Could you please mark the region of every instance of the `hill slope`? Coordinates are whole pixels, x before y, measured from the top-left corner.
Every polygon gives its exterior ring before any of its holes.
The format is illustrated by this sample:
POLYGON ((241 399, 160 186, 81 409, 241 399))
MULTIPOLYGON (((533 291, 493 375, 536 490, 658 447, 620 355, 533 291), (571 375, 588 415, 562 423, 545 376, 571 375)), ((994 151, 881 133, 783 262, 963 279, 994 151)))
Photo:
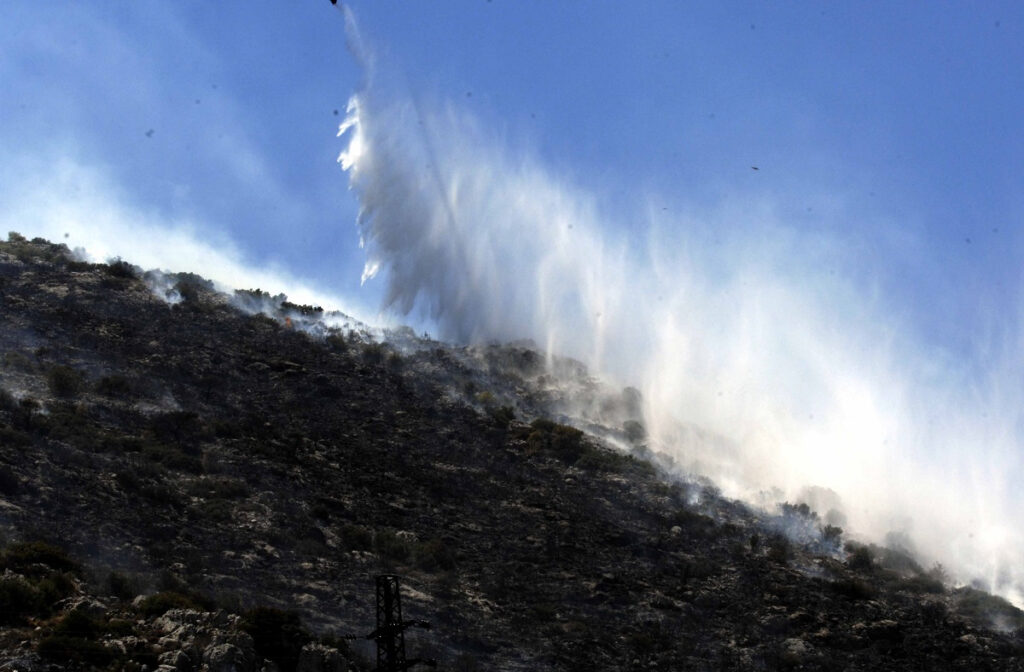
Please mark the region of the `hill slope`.
POLYGON ((742 505, 719 498, 708 484, 666 480, 649 463, 604 446, 570 427, 533 418, 546 404, 523 380, 543 360, 527 348, 495 347, 471 351, 420 341, 406 356, 356 333, 329 329, 312 308, 273 303, 271 317, 238 308, 270 298, 257 291, 226 297, 195 276, 144 274, 125 263, 94 265, 74 260, 62 246, 12 235, 0 248, 0 521, 8 544, 0 590, 6 616, 0 646, 23 669, 99 664, 134 669, 157 661, 196 670, 225 646, 239 650, 236 668, 258 670, 266 654, 253 622, 230 615, 262 606, 297 612, 312 635, 327 637, 322 661, 369 670, 367 644, 333 641, 332 635, 368 633, 374 626, 373 576, 385 572, 401 574, 406 617, 431 620, 433 631, 409 634, 409 653, 437 657, 445 669, 704 669, 727 670, 1024 669, 1021 613, 1005 602, 969 588, 953 590, 898 551, 836 546, 836 530, 822 538, 814 514, 799 506, 786 509, 786 526, 809 530, 810 546, 791 542, 742 505), (98 658, 52 644, 71 631, 76 642, 100 641, 98 658), (38 600, 21 609, 15 598, 31 588, 38 600), (65 626, 86 611, 92 626, 65 626), (518 393, 515 410, 495 402, 518 393), (192 623, 192 641, 180 634, 181 623, 192 623), (17 560, 34 547, 33 562, 17 560), (61 589, 45 593, 43 579, 61 589))

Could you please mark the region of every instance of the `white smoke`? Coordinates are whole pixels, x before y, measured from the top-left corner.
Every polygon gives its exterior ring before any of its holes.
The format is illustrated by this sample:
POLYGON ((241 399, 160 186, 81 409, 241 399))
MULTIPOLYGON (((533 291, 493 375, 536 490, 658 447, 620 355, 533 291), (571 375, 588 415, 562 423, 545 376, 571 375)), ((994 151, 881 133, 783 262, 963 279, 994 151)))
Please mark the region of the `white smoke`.
MULTIPOLYGON (((140 206, 113 180, 102 166, 91 165, 67 157, 51 160, 25 160, 0 152, 0 196, 5 206, 0 215, 0 232, 16 231, 30 238, 37 236, 66 244, 90 261, 104 262, 112 258, 122 258, 145 269, 168 269, 177 272, 193 272, 213 281, 223 291, 261 287, 284 290, 294 303, 321 305, 365 320, 362 307, 350 299, 322 290, 281 267, 256 267, 232 241, 208 223, 181 217, 168 216, 140 206)), ((166 301, 170 287, 160 285, 159 274, 153 274, 151 287, 166 301)))
MULTIPOLYGON (((982 377, 917 338, 882 291, 856 279, 853 271, 866 265, 839 235, 810 235, 786 226, 769 204, 737 204, 703 212, 650 196, 629 214, 605 215, 593 195, 552 173, 520 146, 512 146, 455 105, 423 101, 371 66, 365 88, 353 98, 341 132, 349 143, 339 159, 362 206, 358 226, 368 254, 364 279, 386 282, 385 307, 432 322, 442 337, 462 342, 531 338, 549 353, 575 356, 612 381, 642 389, 651 442, 689 468, 715 479, 726 494, 757 501, 759 492, 775 488, 794 501, 808 485, 833 490, 841 499, 849 530, 881 541, 891 530, 909 535, 925 559, 940 561, 963 581, 979 579, 1020 605, 1023 497, 1019 492, 1022 423, 1021 346, 1016 325, 1000 338, 992 336, 982 377)), ((357 36, 352 46, 364 63, 370 60, 357 36)))

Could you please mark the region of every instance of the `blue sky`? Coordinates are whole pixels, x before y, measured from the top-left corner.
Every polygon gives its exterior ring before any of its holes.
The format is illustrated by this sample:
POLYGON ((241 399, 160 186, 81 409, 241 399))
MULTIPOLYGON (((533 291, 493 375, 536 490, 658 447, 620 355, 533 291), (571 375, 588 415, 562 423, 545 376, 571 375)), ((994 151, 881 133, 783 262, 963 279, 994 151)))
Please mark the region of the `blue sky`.
MULTIPOLYGON (((1024 11, 1013 3, 943 3, 935 6, 838 3, 823 9, 770 3, 555 3, 494 1, 437 3, 351 2, 362 30, 403 86, 416 94, 450 102, 474 115, 509 144, 526 146, 557 173, 595 194, 620 228, 637 226, 632 208, 641 192, 676 208, 767 202, 796 230, 837 232, 866 258, 844 260, 871 274, 928 333, 962 344, 966 337, 957 325, 976 320, 975 306, 1016 302, 1024 145, 1019 111, 1024 109, 1024 11)), ((345 49, 341 13, 327 2, 154 2, 12 3, 0 31, 2 144, 8 167, 34 158, 44 164, 63 158, 104 177, 121 201, 172 221, 183 219, 231 238, 243 260, 256 265, 277 264, 314 283, 375 307, 375 288, 358 288, 362 256, 352 224, 357 207, 333 161, 342 145, 332 134, 362 76, 345 49)))
POLYGON ((434 333, 481 338, 529 338, 564 349, 643 387, 649 399, 744 444, 752 466, 778 462, 815 480, 864 467, 866 476, 846 488, 899 506, 895 493, 867 482, 880 470, 919 477, 933 504, 954 481, 961 512, 957 529, 977 531, 980 516, 996 521, 986 534, 993 548, 1024 548, 1008 530, 1024 517, 1024 498, 1016 496, 1024 423, 1021 253, 1024 245, 1024 6, 1014 2, 854 3, 526 1, 350 2, 370 72, 346 48, 345 13, 325 0, 212 3, 195 0, 52 3, 7 2, 0 40, 0 226, 148 265, 199 272, 230 285, 261 287, 372 317, 386 298, 434 333), (336 161, 353 136, 335 137, 351 96, 359 92, 367 151, 347 176, 336 161), (863 465, 816 458, 822 442, 856 451, 863 465), (378 276, 360 285, 368 256, 382 265, 378 276), (361 200, 374 216, 356 227, 361 200), (802 445, 780 459, 778 441, 802 445))

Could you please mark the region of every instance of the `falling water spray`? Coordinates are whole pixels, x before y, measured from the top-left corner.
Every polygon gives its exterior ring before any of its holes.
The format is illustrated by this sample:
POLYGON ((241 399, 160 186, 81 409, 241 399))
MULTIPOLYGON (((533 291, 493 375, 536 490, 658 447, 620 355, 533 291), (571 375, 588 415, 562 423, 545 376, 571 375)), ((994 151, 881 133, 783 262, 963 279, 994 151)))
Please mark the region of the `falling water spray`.
POLYGON ((628 214, 630 227, 603 212, 588 191, 549 171, 523 147, 505 142, 453 104, 416 99, 373 61, 349 14, 349 43, 366 70, 366 86, 352 98, 340 133, 348 142, 339 160, 361 205, 357 224, 367 257, 363 280, 384 282, 386 309, 432 324, 442 337, 459 343, 531 338, 548 353, 577 357, 611 384, 636 386, 643 392, 645 421, 652 446, 672 456, 683 469, 713 478, 727 495, 759 503, 769 491, 795 502, 810 492, 830 492, 851 533, 879 541, 894 531, 911 540, 924 561, 941 561, 961 581, 978 580, 1020 604, 1023 498, 1017 491, 1024 392, 1003 372, 1018 359, 1019 347, 992 361, 986 381, 965 390, 957 364, 935 367, 934 350, 921 342, 882 292, 866 292, 846 270, 857 266, 842 238, 799 232, 762 204, 729 204, 703 211, 679 203, 673 217, 640 201, 628 214))

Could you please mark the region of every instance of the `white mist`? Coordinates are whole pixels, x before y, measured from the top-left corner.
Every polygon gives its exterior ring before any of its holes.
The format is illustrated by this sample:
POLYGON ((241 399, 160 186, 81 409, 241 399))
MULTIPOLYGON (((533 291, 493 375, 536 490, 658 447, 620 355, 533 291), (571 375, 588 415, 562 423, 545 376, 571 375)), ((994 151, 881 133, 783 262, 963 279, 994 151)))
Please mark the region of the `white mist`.
MULTIPOLYGON (((478 121, 451 105, 424 103, 369 68, 367 87, 353 98, 341 132, 349 143, 339 159, 362 206, 358 225, 368 256, 363 280, 385 282, 385 308, 432 323, 442 338, 463 342, 531 338, 550 353, 576 357, 613 383, 641 388, 651 442, 687 468, 716 480, 726 494, 755 502, 773 488, 795 502, 808 487, 829 488, 839 496, 849 532, 881 542, 889 531, 907 534, 924 562, 941 561, 959 581, 979 580, 1020 605, 1023 496, 1019 493, 1023 395, 1011 372, 1020 370, 1020 339, 1006 338, 1000 351, 989 354, 980 380, 921 341, 882 292, 851 275, 856 264, 840 237, 823 233, 811 235, 786 226, 768 204, 725 205, 715 210, 660 209, 648 198, 635 206, 630 236, 583 190, 554 175, 524 150, 503 144, 478 121)), ((357 57, 368 60, 356 38, 357 57)))

